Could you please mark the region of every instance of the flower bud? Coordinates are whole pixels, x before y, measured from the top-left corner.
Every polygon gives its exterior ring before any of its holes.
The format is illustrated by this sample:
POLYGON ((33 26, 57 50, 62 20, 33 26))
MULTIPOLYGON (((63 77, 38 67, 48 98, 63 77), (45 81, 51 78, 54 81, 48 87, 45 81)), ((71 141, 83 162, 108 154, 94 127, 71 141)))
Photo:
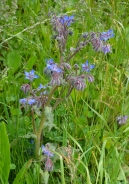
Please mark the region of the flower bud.
POLYGON ((69 81, 71 85, 79 91, 83 91, 84 90, 86 86, 84 78, 82 76, 79 76, 75 77, 70 77, 69 81))
POLYGON ((71 47, 70 48, 71 53, 72 52, 76 50, 75 48, 71 47))
POLYGON ((23 84, 20 89, 26 94, 29 92, 30 92, 30 85, 28 84, 23 84))
POLYGON ((68 33, 71 37, 73 35, 73 31, 71 30, 69 30, 68 33))
POLYGON ((53 169, 53 162, 52 161, 48 156, 45 160, 45 169, 46 171, 50 171, 50 173, 53 169))
POLYGON ((82 38, 87 38, 88 37, 88 33, 86 32, 85 33, 84 32, 82 36, 84 37, 82 38))
POLYGON ((65 69, 70 70, 71 68, 70 64, 65 62, 63 62, 62 65, 63 65, 65 69))
POLYGON ((50 85, 53 86, 55 85, 60 86, 61 84, 62 73, 54 72, 53 71, 51 82, 50 80, 50 85))
POLYGON ((94 82, 94 77, 91 75, 87 75, 87 78, 90 83, 94 82))
POLYGON ((80 68, 79 67, 78 64, 74 64, 74 67, 76 70, 80 68))
POLYGON ((84 46, 84 42, 81 41, 80 44, 80 46, 84 46))

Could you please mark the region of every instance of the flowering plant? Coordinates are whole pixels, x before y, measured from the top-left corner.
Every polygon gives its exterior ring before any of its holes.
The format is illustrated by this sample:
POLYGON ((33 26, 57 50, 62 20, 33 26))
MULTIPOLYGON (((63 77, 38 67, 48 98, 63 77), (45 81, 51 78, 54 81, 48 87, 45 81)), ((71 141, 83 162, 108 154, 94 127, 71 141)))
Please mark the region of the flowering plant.
MULTIPOLYGON (((33 69, 29 72, 25 72, 25 79, 29 80, 29 84, 22 84, 21 89, 27 96, 26 98, 20 99, 20 102, 23 107, 32 110, 32 122, 34 134, 36 135, 35 146, 35 159, 38 160, 40 159, 40 153, 41 141, 43 129, 46 123, 52 123, 53 119, 53 115, 52 113, 61 102, 68 98, 74 88, 79 91, 83 91, 86 87, 86 80, 91 83, 94 81, 94 77, 90 72, 95 68, 95 64, 90 64, 88 60, 84 61, 84 64, 79 65, 75 63, 74 66, 71 66, 70 60, 82 49, 90 44, 92 45, 93 49, 97 52, 102 52, 105 54, 111 52, 111 46, 106 41, 114 36, 113 30, 111 28, 109 31, 100 33, 101 32, 94 32, 84 33, 80 36, 78 40, 75 48, 70 48, 70 53, 64 57, 64 54, 66 49, 66 45, 68 38, 68 36, 72 36, 73 32, 69 28, 74 22, 74 16, 66 16, 68 15, 61 16, 57 16, 53 15, 51 19, 51 23, 53 28, 54 38, 57 40, 60 54, 60 58, 57 64, 52 58, 46 59, 46 65, 44 69, 44 75, 48 78, 49 82, 44 85, 41 84, 35 89, 32 88, 32 84, 35 78, 36 79, 40 77, 34 73, 36 72, 33 69), (36 125, 33 117, 35 111, 41 118, 38 128, 36 125), (61 88, 58 98, 56 98, 54 103, 51 103, 54 94, 58 88, 61 88)), ((42 153, 46 156, 45 169, 51 172, 53 167, 52 162, 51 158, 54 154, 46 147, 42 145, 42 153), (46 164, 50 164, 49 166, 46 164)))

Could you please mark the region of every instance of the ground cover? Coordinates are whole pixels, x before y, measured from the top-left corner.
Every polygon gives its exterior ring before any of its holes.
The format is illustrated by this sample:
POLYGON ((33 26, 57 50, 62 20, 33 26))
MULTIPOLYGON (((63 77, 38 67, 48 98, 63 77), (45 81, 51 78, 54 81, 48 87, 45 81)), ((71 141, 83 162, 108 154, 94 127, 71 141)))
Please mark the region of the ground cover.
POLYGON ((1 68, 0 92, 0 180, 2 184, 10 183, 15 184, 21 184, 25 183, 30 184, 50 183, 75 184, 81 183, 92 184, 124 184, 129 183, 129 153, 128 136, 129 130, 128 125, 129 121, 128 119, 129 113, 128 92, 129 64, 128 60, 129 52, 129 41, 128 37, 129 31, 129 5, 128 1, 103 1, 99 0, 94 1, 90 0, 86 1, 79 0, 61 1, 17 0, 13 1, 7 0, 2 0, 0 11, 0 70, 1 68))

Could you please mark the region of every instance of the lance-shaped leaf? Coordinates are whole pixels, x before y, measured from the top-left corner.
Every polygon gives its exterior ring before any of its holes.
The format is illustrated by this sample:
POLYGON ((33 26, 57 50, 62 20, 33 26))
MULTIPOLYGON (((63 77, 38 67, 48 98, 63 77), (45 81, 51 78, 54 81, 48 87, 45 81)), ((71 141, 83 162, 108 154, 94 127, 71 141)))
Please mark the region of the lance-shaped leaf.
POLYGON ((13 184, 21 184, 21 180, 22 182, 25 178, 25 174, 26 176, 27 171, 31 165, 32 163, 32 159, 31 159, 25 163, 18 173, 15 179, 14 180, 13 184))
POLYGON ((5 184, 8 183, 8 179, 10 170, 10 148, 8 136, 6 130, 5 123, 3 122, 1 123, 0 124, 0 179, 1 183, 5 184))

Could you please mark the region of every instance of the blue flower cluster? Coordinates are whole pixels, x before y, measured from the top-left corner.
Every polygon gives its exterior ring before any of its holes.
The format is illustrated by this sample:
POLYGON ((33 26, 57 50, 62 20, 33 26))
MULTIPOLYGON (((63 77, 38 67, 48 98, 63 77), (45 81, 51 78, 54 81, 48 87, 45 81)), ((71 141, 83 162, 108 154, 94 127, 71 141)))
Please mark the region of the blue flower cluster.
POLYGON ((93 48, 96 52, 99 51, 101 51, 105 54, 109 53, 110 51, 111 53, 111 46, 107 43, 105 42, 108 40, 113 37, 114 37, 114 34, 112 29, 111 29, 106 32, 99 33, 99 37, 97 33, 91 33, 91 41, 93 48))
MULTIPOLYGON (((103 52, 105 54, 111 52, 111 46, 106 41, 113 37, 114 37, 114 33, 112 29, 110 29, 106 32, 92 32, 83 34, 80 38, 77 44, 76 48, 73 49, 73 53, 67 58, 65 63, 63 55, 59 64, 55 63, 53 59, 51 58, 46 60, 46 66, 44 69, 44 74, 46 74, 51 80, 48 84, 47 86, 59 86, 67 84, 69 84, 69 87, 73 87, 77 89, 78 90, 84 90, 86 86, 85 81, 86 78, 89 82, 94 82, 94 77, 90 74, 85 74, 84 72, 90 73, 91 70, 94 69, 95 65, 93 64, 89 64, 88 60, 83 64, 82 65, 82 69, 79 75, 78 74, 78 66, 76 65, 75 71, 71 71, 72 68, 68 62, 75 54, 85 46, 90 43, 92 44, 93 48, 96 52, 99 51, 103 52)), ((27 98, 20 99, 20 103, 25 106, 28 105, 33 106, 31 105, 39 104, 36 106, 40 107, 43 103, 45 104, 47 98, 48 92, 45 90, 47 87, 40 84, 38 88, 33 90, 32 89, 31 83, 34 79, 39 78, 39 76, 35 74, 35 73, 34 69, 29 72, 24 71, 25 77, 26 80, 27 78, 30 82, 30 84, 23 84, 21 88, 23 90, 25 94, 29 93, 31 96, 27 98), (41 89, 42 91, 38 97, 35 92, 38 92, 38 94, 41 89), (41 96, 45 96, 44 98, 41 96)), ((70 16, 65 15, 63 16, 57 16, 53 15, 51 23, 52 21, 53 28, 56 33, 56 36, 61 54, 65 52, 67 39, 68 37, 69 31, 68 27, 74 22, 74 15, 70 16)))
POLYGON ((36 102, 36 98, 35 100, 32 96, 32 98, 30 97, 28 98, 26 98, 20 99, 20 103, 24 105, 28 104, 29 105, 34 105, 36 102))
POLYGON ((47 63, 47 70, 48 68, 51 72, 55 72, 60 73, 63 71, 57 66, 58 65, 54 63, 53 59, 50 59, 46 61, 47 63))
MULTIPOLYGON (((102 32, 100 35, 100 40, 104 41, 105 42, 111 38, 114 37, 114 33, 112 29, 111 29, 106 32, 102 32)), ((111 46, 110 45, 105 43, 102 47, 102 52, 104 52, 104 54, 108 54, 106 53, 111 52, 111 46)))
MULTIPOLYGON (((32 95, 33 96, 30 96, 26 98, 21 99, 19 100, 20 104, 21 104, 25 107, 27 108, 27 105, 31 106, 36 105, 37 105, 37 107, 43 106, 43 103, 45 103, 47 98, 48 93, 45 89, 48 87, 41 84, 38 84, 40 85, 36 88, 38 89, 30 89, 32 88, 31 85, 32 84, 24 84, 21 86, 21 90, 26 94, 28 93, 32 95), (40 91, 41 90, 42 90, 43 88, 43 90, 40 94, 40 96, 37 96, 36 93, 40 91)), ((29 71, 31 72, 25 72, 27 71, 24 72, 25 76, 25 79, 27 79, 31 82, 29 83, 34 82, 32 81, 36 78, 40 78, 39 77, 38 75, 35 75, 35 71, 33 70, 29 71)))

